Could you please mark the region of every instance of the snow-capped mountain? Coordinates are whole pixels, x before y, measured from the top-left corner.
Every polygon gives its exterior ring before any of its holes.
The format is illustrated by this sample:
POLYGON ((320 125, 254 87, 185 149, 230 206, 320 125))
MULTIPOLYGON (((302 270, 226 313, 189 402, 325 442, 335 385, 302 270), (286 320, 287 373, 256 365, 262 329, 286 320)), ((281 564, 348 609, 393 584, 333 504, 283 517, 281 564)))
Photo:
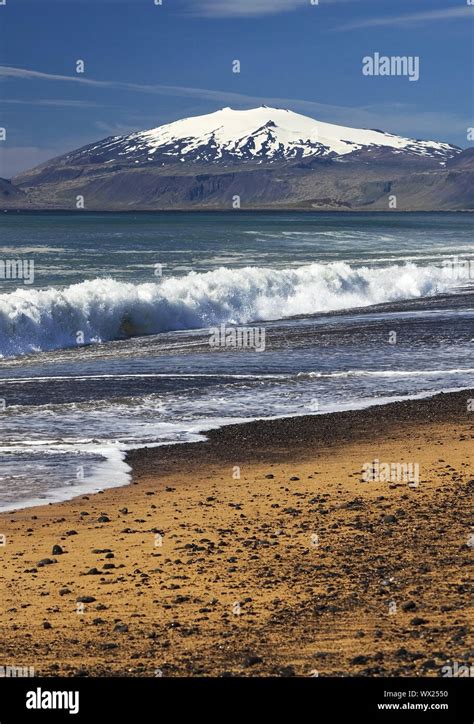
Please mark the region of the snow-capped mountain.
POLYGON ((78 199, 86 210, 143 210, 232 209, 238 198, 241 209, 392 210, 395 198, 397 210, 474 209, 474 158, 470 152, 443 142, 414 140, 377 130, 356 129, 318 121, 291 111, 263 106, 255 109, 239 111, 226 108, 210 114, 177 121, 151 130, 110 137, 53 159, 17 176, 0 191, 0 202, 3 208, 77 209, 78 199))
POLYGON ((206 115, 187 118, 146 131, 136 132, 129 135, 111 137, 67 155, 65 159, 71 163, 104 163, 119 162, 127 164, 154 163, 164 165, 177 162, 236 162, 255 161, 260 163, 289 159, 307 159, 313 157, 330 157, 343 156, 360 151, 388 149, 392 152, 439 159, 441 163, 461 150, 446 143, 410 139, 376 130, 358 129, 321 122, 289 110, 263 106, 249 110, 234 110, 228 107, 206 115))

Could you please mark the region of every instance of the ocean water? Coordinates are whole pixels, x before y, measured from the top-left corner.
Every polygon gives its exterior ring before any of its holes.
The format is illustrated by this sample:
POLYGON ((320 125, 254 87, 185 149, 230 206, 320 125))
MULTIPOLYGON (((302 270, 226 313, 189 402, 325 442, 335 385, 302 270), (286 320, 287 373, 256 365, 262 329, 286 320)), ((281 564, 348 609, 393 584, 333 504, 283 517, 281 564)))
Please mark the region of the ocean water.
POLYGON ((130 471, 124 460, 127 449, 198 439, 214 426, 251 419, 330 412, 469 387, 473 384, 474 247, 472 214, 336 214, 264 213, 82 214, 7 214, 0 217, 0 511, 68 498, 79 493, 127 483, 130 471), (265 349, 210 346, 210 328, 256 327, 265 349))

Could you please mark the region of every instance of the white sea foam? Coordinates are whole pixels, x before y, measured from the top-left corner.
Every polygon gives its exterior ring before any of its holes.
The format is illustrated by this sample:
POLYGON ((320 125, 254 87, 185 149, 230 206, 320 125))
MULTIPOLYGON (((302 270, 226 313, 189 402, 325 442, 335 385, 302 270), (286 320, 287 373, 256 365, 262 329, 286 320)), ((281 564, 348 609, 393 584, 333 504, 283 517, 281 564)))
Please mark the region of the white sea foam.
POLYGON ((100 278, 63 288, 39 290, 20 288, 14 292, 0 295, 0 355, 6 357, 42 350, 48 350, 75 346, 81 332, 85 343, 113 340, 131 336, 200 328, 222 324, 243 324, 255 321, 272 320, 336 310, 367 306, 384 302, 428 296, 447 291, 454 286, 448 270, 434 265, 418 266, 411 264, 386 266, 382 268, 354 267, 342 262, 327 264, 317 263, 294 269, 246 268, 238 269, 221 268, 205 273, 191 272, 185 276, 165 278, 156 283, 135 284, 100 278))
POLYGON ((474 374, 474 368, 457 368, 453 369, 403 370, 353 370, 333 372, 302 372, 297 374, 296 378, 300 380, 308 379, 333 378, 366 377, 384 378, 399 377, 405 378, 438 376, 443 377, 446 375, 469 374, 474 374))

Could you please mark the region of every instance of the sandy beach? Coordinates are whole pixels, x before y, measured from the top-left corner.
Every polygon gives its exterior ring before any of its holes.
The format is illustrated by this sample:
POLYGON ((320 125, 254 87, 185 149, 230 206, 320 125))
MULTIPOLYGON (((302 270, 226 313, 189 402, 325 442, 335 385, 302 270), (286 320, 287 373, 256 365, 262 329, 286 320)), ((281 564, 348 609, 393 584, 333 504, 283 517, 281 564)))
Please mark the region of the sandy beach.
POLYGON ((474 413, 467 408, 474 391, 465 391, 351 412, 264 421, 226 427, 209 433, 206 442, 140 450, 128 455, 133 471, 132 484, 64 502, 0 515, 0 532, 7 540, 0 550, 2 605, 0 613, 0 665, 33 666, 36 675, 96 676, 115 675, 138 676, 440 676, 443 666, 474 661, 472 589, 469 582, 472 559, 472 518, 474 413), (364 465, 374 462, 419 465, 419 483, 414 485, 404 480, 364 480, 364 465))

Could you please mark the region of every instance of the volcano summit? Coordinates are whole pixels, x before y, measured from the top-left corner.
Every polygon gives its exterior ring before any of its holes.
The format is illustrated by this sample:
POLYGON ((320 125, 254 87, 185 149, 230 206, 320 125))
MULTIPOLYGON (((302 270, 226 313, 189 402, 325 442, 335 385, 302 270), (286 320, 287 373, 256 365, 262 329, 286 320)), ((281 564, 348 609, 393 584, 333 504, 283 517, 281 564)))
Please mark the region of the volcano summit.
POLYGON ((4 208, 42 208, 75 209, 77 196, 84 197, 84 208, 94 210, 231 209, 236 196, 242 208, 332 209, 399 210, 469 209, 474 206, 473 153, 439 141, 411 139, 374 129, 358 129, 322 122, 289 110, 263 106, 249 110, 222 109, 210 114, 183 119, 149 130, 109 137, 49 161, 4 183, 1 188, 4 208), (389 198, 396 198, 396 206, 389 206, 389 198))

